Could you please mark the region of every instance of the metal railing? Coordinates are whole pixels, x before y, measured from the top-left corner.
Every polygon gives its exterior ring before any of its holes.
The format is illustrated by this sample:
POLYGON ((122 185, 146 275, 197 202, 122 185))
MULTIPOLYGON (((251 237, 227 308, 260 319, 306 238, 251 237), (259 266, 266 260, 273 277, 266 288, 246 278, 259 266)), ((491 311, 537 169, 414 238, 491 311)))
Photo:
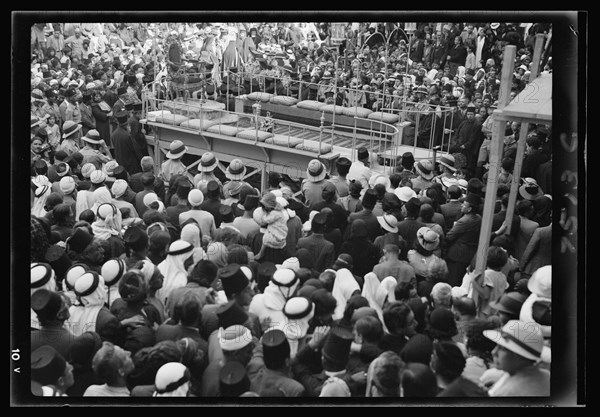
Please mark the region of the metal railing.
MULTIPOLYGON (((266 118, 262 113, 260 101, 253 106, 253 113, 243 113, 207 106, 207 103, 216 103, 212 100, 206 101, 191 99, 185 100, 168 100, 153 98, 149 98, 145 109, 167 110, 173 115, 181 115, 193 119, 202 120, 197 128, 160 121, 153 122, 175 127, 179 130, 184 130, 200 134, 205 132, 213 125, 218 126, 217 132, 211 132, 223 135, 223 124, 235 127, 237 131, 254 129, 256 133, 254 143, 259 143, 258 134, 261 124, 266 118), (236 121, 227 122, 227 115, 237 115, 236 121), (224 123, 210 123, 211 120, 224 120, 224 123)), ((302 145, 308 140, 319 143, 318 156, 322 154, 322 144, 335 146, 334 140, 338 131, 336 126, 333 122, 328 125, 325 121, 325 115, 322 111, 320 127, 273 118, 274 126, 271 133, 275 135, 275 130, 279 130, 278 136, 287 136, 287 147, 292 148, 292 141, 302 140, 302 145), (306 135, 310 135, 314 138, 306 139, 306 135), (282 133, 281 126, 286 128, 282 133)), ((400 131, 396 126, 376 120, 354 117, 352 148, 352 158, 354 160, 358 134, 368 136, 369 148, 373 148, 376 142, 380 149, 388 150, 398 140, 400 131), (359 121, 370 124, 368 129, 357 125, 359 121)), ((147 120, 147 111, 143 113, 143 118, 147 120)))

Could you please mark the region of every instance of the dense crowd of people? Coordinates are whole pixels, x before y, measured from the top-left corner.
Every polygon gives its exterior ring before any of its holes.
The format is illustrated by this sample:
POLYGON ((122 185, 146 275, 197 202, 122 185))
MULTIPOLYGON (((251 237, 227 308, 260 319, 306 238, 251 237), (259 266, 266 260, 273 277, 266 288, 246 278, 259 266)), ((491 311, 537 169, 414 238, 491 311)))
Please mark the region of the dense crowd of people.
POLYGON ((31 183, 31 391, 39 396, 240 397, 422 397, 550 396, 552 191, 551 186, 551 126, 530 124, 530 132, 520 132, 518 123, 507 124, 497 196, 485 195, 486 169, 503 47, 508 43, 520 47, 512 89, 516 96, 528 80, 534 33, 552 32, 546 25, 490 24, 421 24, 406 42, 392 24, 348 24, 341 44, 332 46, 330 24, 90 24, 33 25, 32 32, 31 183), (210 63, 206 99, 220 99, 224 93, 244 94, 254 86, 294 95, 293 81, 327 84, 318 100, 340 99, 340 105, 388 108, 393 102, 370 102, 370 94, 385 91, 424 109, 440 105, 456 107, 451 149, 436 160, 415 160, 413 153, 405 152, 391 176, 378 173, 376 156, 364 147, 357 149, 357 161, 339 157, 330 171, 316 158, 307 165, 299 192, 278 173, 269 172, 267 189, 260 191, 244 180, 247 168, 241 159, 233 159, 223 171, 216 155, 205 151, 193 172, 181 162, 189 150, 180 140, 174 140, 158 170, 146 147, 147 126, 140 123, 144 100, 160 91, 161 73, 191 68, 198 62, 210 63), (496 199, 486 270, 475 272, 484 198, 496 199), (519 135, 525 135, 527 144, 514 216, 508 224, 506 217, 519 135), (394 41, 392 47, 368 41, 375 31, 394 41), (270 86, 259 74, 276 75, 270 86))

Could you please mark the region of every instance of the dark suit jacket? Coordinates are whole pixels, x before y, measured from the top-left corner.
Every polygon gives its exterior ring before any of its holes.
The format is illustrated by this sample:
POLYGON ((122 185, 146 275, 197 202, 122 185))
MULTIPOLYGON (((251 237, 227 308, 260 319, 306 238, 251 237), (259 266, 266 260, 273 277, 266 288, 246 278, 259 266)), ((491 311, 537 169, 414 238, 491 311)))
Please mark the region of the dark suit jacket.
POLYGON ((408 219, 408 218, 398 223, 398 233, 407 243, 407 248, 411 249, 414 247, 414 243, 416 239, 416 235, 419 228, 427 226, 425 224, 415 219, 408 219))
MULTIPOLYGON (((367 229, 369 240, 374 241, 376 237, 381 234, 381 227, 376 217, 371 210, 364 209, 360 211, 355 213, 351 213, 348 218, 348 222, 349 226, 354 220, 360 219, 365 221, 367 229)), ((345 237, 348 238, 349 234, 350 227, 347 227, 346 230, 345 237)))
POLYGON ((462 216, 455 224, 446 235, 445 240, 447 247, 447 252, 446 259, 457 262, 470 263, 477 250, 478 243, 481 224, 481 215, 468 214, 462 216))
POLYGON ((534 232, 539 226, 539 224, 525 217, 519 216, 521 219, 521 223, 520 227, 519 232, 515 241, 515 257, 521 262, 524 252, 532 237, 534 232))
POLYGON ((335 260, 335 249, 334 244, 326 240, 322 234, 313 234, 307 237, 298 239, 297 249, 303 248, 308 250, 314 258, 314 268, 320 273, 332 266, 335 260))
POLYGON ((549 226, 536 228, 523 254, 520 262, 521 266, 521 270, 529 274, 532 274, 539 268, 546 265, 550 265, 552 261, 552 223, 549 226))
POLYGON ((450 201, 447 203, 440 206, 443 215, 445 220, 445 232, 449 231, 452 227, 454 222, 459 219, 462 215, 461 209, 462 205, 461 201, 455 200, 457 201, 450 201))
POLYGON ((128 131, 120 127, 119 127, 113 131, 110 140, 114 149, 114 157, 117 162, 125 168, 130 175, 141 171, 140 159, 144 156, 142 151, 135 141, 132 138, 128 131))

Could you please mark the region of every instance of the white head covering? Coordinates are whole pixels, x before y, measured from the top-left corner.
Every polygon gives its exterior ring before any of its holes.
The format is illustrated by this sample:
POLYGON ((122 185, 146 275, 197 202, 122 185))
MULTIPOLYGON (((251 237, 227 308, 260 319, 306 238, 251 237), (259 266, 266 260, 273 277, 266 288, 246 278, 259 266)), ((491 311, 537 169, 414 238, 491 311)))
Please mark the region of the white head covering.
POLYGON ((205 258, 205 253, 201 246, 201 239, 200 235, 201 233, 200 229, 198 225, 194 223, 189 223, 184 226, 181 231, 180 235, 180 239, 193 245, 194 247, 192 252, 194 257, 194 265, 199 261, 205 258))
POLYGON ((269 308, 277 311, 281 311, 288 299, 294 296, 299 284, 299 280, 294 271, 287 268, 280 268, 275 271, 269 283, 264 292, 265 296, 265 305, 269 308), (281 285, 278 285, 277 282, 285 284, 290 286, 281 285), (293 282, 293 284, 289 285, 289 284, 293 282))
POLYGON ((303 297, 292 297, 287 301, 283 311, 288 321, 282 329, 288 340, 290 347, 290 358, 294 358, 296 355, 299 347, 299 343, 305 338, 309 328, 309 322, 313 317, 315 308, 314 303, 303 297), (294 318, 293 316, 299 312, 299 310, 309 311, 306 315, 300 318, 294 318))
POLYGON ((182 240, 178 240, 170 244, 169 252, 181 250, 190 249, 180 254, 168 254, 165 259, 158 266, 159 269, 164 276, 163 287, 157 291, 156 296, 165 305, 167 305, 167 299, 171 291, 176 288, 184 287, 187 283, 187 272, 184 266, 184 261, 192 255, 193 245, 182 240))
POLYGON ((155 397, 185 397, 188 395, 189 387, 190 373, 186 366, 178 362, 170 362, 163 365, 157 372, 155 378, 155 384, 156 390, 153 395, 155 397))
POLYGON ((107 187, 103 186, 93 191, 93 199, 94 203, 90 208, 97 216, 97 210, 100 205, 106 203, 112 203, 112 195, 107 187))
MULTIPOLYGON (((84 296, 80 296, 81 305, 75 306, 71 306, 69 310, 70 314, 70 318, 68 322, 68 330, 75 336, 79 336, 87 331, 96 331, 96 322, 98 314, 104 305, 107 297, 107 288, 101 275, 97 274, 98 278, 98 283, 95 289, 91 294, 84 296)), ((89 284, 94 278, 93 273, 87 272, 80 277, 76 282, 75 291, 89 284)))
POLYGON ((362 296, 367 299, 371 308, 375 309, 381 322, 384 323, 383 318, 383 313, 382 311, 383 305, 388 295, 388 291, 383 287, 376 274, 371 272, 364 276, 364 284, 362 292, 362 296))
POLYGON ((356 290, 360 290, 359 286, 351 272, 347 268, 342 268, 336 272, 336 276, 333 287, 332 294, 337 302, 333 317, 334 320, 342 318, 344 313, 347 301, 356 290))
POLYGON ((122 227, 122 216, 120 210, 110 203, 103 203, 98 208, 98 213, 96 213, 96 220, 91 224, 94 237, 103 240, 107 240, 112 236, 120 236, 122 227))
POLYGON ((387 295, 387 299, 391 302, 395 301, 395 295, 394 291, 396 286, 398 283, 396 279, 392 276, 389 276, 384 279, 381 283, 382 288, 386 291, 387 295))

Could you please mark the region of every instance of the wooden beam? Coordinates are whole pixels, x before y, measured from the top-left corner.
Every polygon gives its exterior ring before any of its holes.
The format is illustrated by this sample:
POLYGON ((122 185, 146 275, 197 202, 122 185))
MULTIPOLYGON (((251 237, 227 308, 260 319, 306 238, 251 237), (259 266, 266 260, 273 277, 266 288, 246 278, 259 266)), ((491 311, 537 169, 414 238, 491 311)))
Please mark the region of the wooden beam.
POLYGON ((532 65, 530 71, 529 82, 533 81, 538 76, 541 63, 541 57, 543 50, 545 39, 545 34, 537 34, 536 37, 534 49, 534 54, 532 60, 532 65))
MULTIPOLYGON (((482 220, 476 259, 475 273, 483 275, 486 268, 488 251, 497 192, 498 182, 498 175, 500 171, 500 162, 502 157, 505 126, 505 121, 495 120, 493 125, 492 134, 492 139, 490 149, 490 160, 482 220)), ((502 69, 498 108, 500 111, 508 104, 512 81, 516 51, 516 46, 510 45, 505 47, 502 69)), ((479 308, 480 303, 474 291, 474 301, 479 308)))
POLYGON ((514 215, 521 174, 521 172, 524 156, 527 134, 529 127, 529 123, 525 122, 521 124, 515 160, 508 205, 505 219, 506 223, 506 229, 505 234, 509 235, 511 233, 512 225, 512 220, 514 215))
MULTIPOLYGON (((506 229, 505 234, 509 235, 511 233, 513 220, 520 181, 526 143, 527 135, 529 128, 529 124, 527 120, 522 122, 520 132, 520 136, 518 141, 512 180, 507 211, 505 219, 506 225, 506 229)), ((532 63, 531 73, 528 82, 532 82, 538 75, 545 38, 545 34, 537 34, 536 36, 534 52, 532 63)))

